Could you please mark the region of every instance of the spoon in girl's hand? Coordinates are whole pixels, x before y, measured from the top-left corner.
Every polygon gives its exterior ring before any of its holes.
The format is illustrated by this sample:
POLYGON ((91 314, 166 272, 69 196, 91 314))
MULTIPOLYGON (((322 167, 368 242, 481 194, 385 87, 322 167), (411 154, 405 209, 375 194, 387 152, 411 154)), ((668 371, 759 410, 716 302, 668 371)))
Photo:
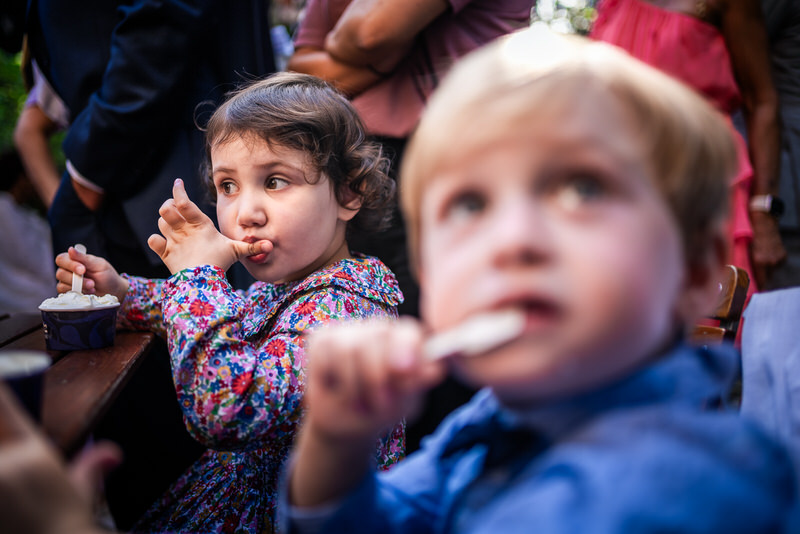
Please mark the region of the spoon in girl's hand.
MULTIPOLYGON (((82 292, 83 279, 83 275, 78 274, 73 271, 72 286, 72 291, 81 294, 82 292)), ((75 250, 81 253, 81 254, 85 254, 87 250, 83 243, 74 245, 75 250)))
POLYGON ((423 347, 423 355, 430 360, 438 360, 444 358, 456 356, 476 356, 496 349, 512 341, 521 335, 525 329, 526 319, 523 311, 516 309, 503 310, 476 315, 466 320, 459 325, 451 329, 435 335, 426 341, 423 347))

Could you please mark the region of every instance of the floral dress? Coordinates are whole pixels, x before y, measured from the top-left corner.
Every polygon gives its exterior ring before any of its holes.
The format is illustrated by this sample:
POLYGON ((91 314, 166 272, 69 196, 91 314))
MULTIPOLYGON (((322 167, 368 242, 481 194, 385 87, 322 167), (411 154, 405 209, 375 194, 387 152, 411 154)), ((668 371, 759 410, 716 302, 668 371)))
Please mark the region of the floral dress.
MULTIPOLYGON (((393 274, 376 258, 362 257, 340 261, 299 281, 283 284, 253 283, 246 292, 236 292, 227 281, 223 270, 209 265, 184 270, 163 281, 126 276, 131 286, 119 311, 119 327, 152 330, 167 338, 176 392, 189 432, 210 449, 173 484, 132 529, 139 532, 273 532, 278 479, 300 417, 305 375, 303 332, 329 321, 369 317, 397 317, 396 306, 403 298, 393 274)), ((385 469, 402 459, 404 448, 404 427, 402 422, 377 442, 377 464, 385 469)))

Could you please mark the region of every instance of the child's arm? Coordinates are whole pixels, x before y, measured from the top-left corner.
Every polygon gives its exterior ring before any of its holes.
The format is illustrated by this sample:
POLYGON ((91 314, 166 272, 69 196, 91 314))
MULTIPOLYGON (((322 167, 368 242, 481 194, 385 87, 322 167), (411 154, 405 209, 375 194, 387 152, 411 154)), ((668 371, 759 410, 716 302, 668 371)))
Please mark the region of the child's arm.
POLYGON ((419 325, 409 318, 395 322, 368 322, 337 325, 319 330, 310 336, 307 352, 309 370, 305 401, 307 410, 295 451, 295 458, 289 484, 289 497, 291 504, 300 507, 318 506, 339 499, 357 486, 369 469, 371 452, 376 436, 413 409, 427 389, 440 381, 444 375, 444 366, 439 362, 426 362, 421 357, 422 335, 419 325))
POLYGON ((103 295, 111 294, 117 297, 121 304, 118 314, 118 327, 152 331, 166 338, 166 330, 162 320, 160 297, 163 280, 134 277, 124 274, 119 274, 107 260, 101 257, 80 252, 71 246, 67 252, 59 254, 56 258, 57 269, 56 276, 58 281, 57 292, 63 293, 71 290, 73 273, 84 275, 83 293, 103 295))

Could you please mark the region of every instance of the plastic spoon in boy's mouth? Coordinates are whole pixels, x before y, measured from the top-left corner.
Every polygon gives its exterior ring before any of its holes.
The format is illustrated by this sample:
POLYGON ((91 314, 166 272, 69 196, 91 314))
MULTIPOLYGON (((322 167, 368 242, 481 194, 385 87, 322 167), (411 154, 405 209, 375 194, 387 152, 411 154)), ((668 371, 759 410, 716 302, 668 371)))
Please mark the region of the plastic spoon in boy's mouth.
POLYGON ((426 359, 433 360, 456 356, 476 356, 496 349, 512 341, 521 335, 524 331, 526 322, 525 313, 517 308, 504 310, 476 315, 466 320, 456 327, 433 336, 424 343, 423 352, 426 359))
MULTIPOLYGON (((82 293, 83 275, 78 274, 73 272, 72 283, 72 291, 78 293, 82 293)), ((87 250, 83 243, 74 245, 75 250, 81 253, 81 254, 85 254, 87 250)))

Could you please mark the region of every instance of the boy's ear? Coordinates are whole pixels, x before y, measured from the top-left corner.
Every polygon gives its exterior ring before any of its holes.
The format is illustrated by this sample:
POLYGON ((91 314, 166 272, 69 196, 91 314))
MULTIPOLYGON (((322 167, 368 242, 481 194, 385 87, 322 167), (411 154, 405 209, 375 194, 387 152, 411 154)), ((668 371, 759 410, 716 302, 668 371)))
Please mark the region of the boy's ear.
POLYGON ((340 203, 339 212, 339 219, 346 222, 351 220, 359 211, 362 205, 362 199, 360 195, 348 190, 345 194, 345 198, 343 199, 343 203, 340 203))
POLYGON ((724 269, 729 260, 729 251, 728 240, 721 229, 714 231, 709 244, 702 252, 694 254, 692 258, 687 258, 687 275, 681 295, 678 300, 676 312, 681 323, 686 327, 690 327, 701 319, 711 314, 716 307, 720 292, 720 283, 723 279, 724 269))

